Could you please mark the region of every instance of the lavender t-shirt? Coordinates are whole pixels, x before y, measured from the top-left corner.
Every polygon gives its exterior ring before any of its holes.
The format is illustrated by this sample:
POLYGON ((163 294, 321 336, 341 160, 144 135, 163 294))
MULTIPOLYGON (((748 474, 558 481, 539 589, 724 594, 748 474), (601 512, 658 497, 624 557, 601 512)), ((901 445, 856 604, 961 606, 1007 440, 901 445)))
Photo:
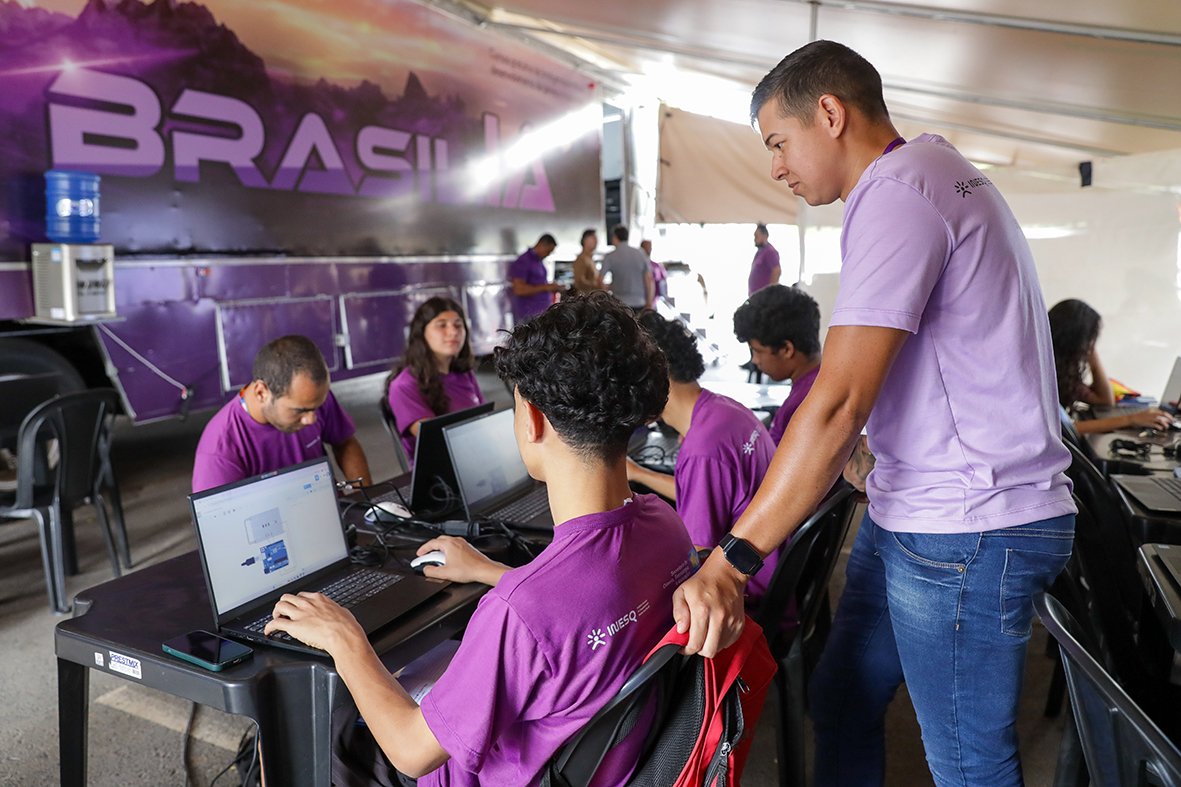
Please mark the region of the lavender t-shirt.
MULTIPOLYGON (((776 449, 765 427, 749 409, 727 397, 703 390, 693 409, 690 425, 677 455, 674 475, 677 509, 695 545, 706 547, 716 546, 746 509, 762 481, 776 449)), ((763 568, 748 582, 747 593, 756 603, 765 593, 778 559, 778 551, 766 557, 763 568)))
MULTIPOLYGON (((543 766, 617 691, 671 626, 672 591, 691 574, 691 542, 675 512, 655 495, 641 495, 619 509, 571 520, 555 528, 553 542, 528 565, 509 571, 480 602, 452 662, 421 705, 425 721, 450 758, 443 766, 417 780, 420 787, 439 785, 525 785, 535 782, 543 766)), ((594 785, 624 785, 637 759, 647 725, 641 725, 608 756, 594 785)))
MULTIPOLYGON (((508 274, 510 282, 514 279, 523 279, 527 284, 536 285, 548 283, 548 274, 543 262, 537 253, 530 247, 509 265, 508 274)), ((510 295, 515 322, 518 324, 542 312, 553 303, 553 295, 547 292, 540 292, 526 296, 510 295)))
POLYGON ((769 431, 775 445, 779 444, 790 420, 810 390, 819 372, 819 365, 817 367, 792 381, 791 389, 787 398, 775 413, 769 431))
POLYGON ((219 410, 204 428, 196 450, 192 486, 196 492, 283 468, 325 455, 324 444, 339 445, 354 435, 354 422, 329 392, 325 402, 317 409, 315 422, 293 433, 285 433, 269 425, 256 422, 245 409, 239 393, 219 410))
POLYGON ((877 460, 866 484, 872 518, 886 530, 934 533, 977 532, 1020 525, 1075 512, 1069 482, 1063 472, 1071 460, 1059 432, 1055 373, 1047 315, 1031 252, 1019 225, 995 186, 940 136, 923 135, 872 162, 849 195, 844 217, 840 287, 830 324, 897 328, 911 333, 888 375, 868 423, 869 446, 877 460))
POLYGON ((775 282, 771 281, 771 275, 774 269, 780 266, 780 257, 778 251, 768 242, 757 248, 748 278, 748 294, 753 294, 757 291, 775 282))
MULTIPOLYGON (((389 384, 388 399, 406 454, 412 465, 415 454, 416 438, 408 430, 419 421, 447 413, 434 413, 419 388, 417 381, 409 368, 404 368, 389 384)), ((441 377, 443 389, 449 400, 448 413, 467 409, 485 401, 474 372, 470 371, 464 372, 450 372, 441 377)))

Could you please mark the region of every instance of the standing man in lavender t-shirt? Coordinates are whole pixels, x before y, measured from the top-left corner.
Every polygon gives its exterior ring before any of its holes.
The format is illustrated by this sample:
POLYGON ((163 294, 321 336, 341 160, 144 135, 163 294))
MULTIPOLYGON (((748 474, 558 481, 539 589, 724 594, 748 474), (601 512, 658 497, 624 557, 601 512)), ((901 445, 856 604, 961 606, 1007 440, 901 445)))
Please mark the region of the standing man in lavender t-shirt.
MULTIPOLYGON (((597 292, 562 302, 514 330, 506 345, 496 351, 498 373, 515 392, 515 435, 524 463, 533 477, 546 482, 555 525, 553 542, 527 565, 514 569, 487 559, 459 538, 441 537, 425 543, 418 551, 443 550, 447 564, 424 571, 430 577, 493 585, 473 615, 453 660, 419 707, 389 674, 350 614, 319 594, 286 595, 277 603, 268 631, 283 630, 330 653, 366 725, 358 727, 347 714, 336 720, 334 783, 398 785, 415 776, 419 787, 442 785, 535 785, 548 760, 612 698, 670 626, 672 589, 690 573, 695 556, 689 536, 675 513, 655 495, 632 496, 623 462, 631 431, 659 414, 668 393, 664 359, 627 310, 608 294, 597 292)), ((643 718, 599 767, 594 784, 604 787, 626 784, 638 760, 649 725, 643 718)))
POLYGON ((196 449, 192 486, 194 493, 324 456, 326 445, 332 447, 335 459, 347 479, 360 479, 365 486, 372 482, 366 456, 356 436, 354 423, 330 392, 327 366, 316 344, 304 336, 290 335, 274 340, 261 349, 253 361, 253 380, 215 414, 205 427, 196 449))
POLYGON ((562 285, 550 282, 544 261, 556 248, 556 239, 547 233, 542 235, 534 245, 523 252, 509 267, 508 271, 511 287, 511 299, 514 318, 514 322, 518 324, 540 313, 553 303, 553 293, 563 291, 562 285))
POLYGON ((904 143, 890 121, 877 71, 850 48, 817 40, 789 55, 764 78, 752 95, 752 117, 772 157, 772 175, 812 206, 845 200, 841 283, 826 341, 822 372, 790 423, 765 481, 733 532, 732 555, 716 550, 697 575, 678 590, 673 613, 690 632, 690 648, 712 654, 740 630, 741 594, 747 578, 733 566, 776 549, 813 508, 839 474, 865 422, 876 464, 868 479, 869 509, 848 560, 847 584, 809 694, 816 736, 816 782, 827 785, 881 785, 884 767, 883 716, 898 684, 905 679, 920 724, 929 767, 937 785, 1021 785, 1015 723, 1034 594, 1050 584, 1071 554, 1075 509, 1064 472, 1071 458, 1060 440, 1053 356, 1046 313, 1030 249, 1015 218, 993 184, 942 138, 925 135, 904 143))
POLYGON ((778 252, 769 242, 769 231, 765 224, 760 223, 756 227, 754 234, 754 242, 756 250, 748 277, 748 296, 765 287, 779 282, 781 273, 780 257, 778 252))

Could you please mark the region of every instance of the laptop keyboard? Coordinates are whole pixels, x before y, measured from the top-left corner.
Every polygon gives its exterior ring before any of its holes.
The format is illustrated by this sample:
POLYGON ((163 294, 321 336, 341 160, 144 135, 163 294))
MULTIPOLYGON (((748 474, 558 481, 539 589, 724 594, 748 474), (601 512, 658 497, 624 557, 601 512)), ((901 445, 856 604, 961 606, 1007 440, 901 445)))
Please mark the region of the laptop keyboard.
POLYGON ((1179 500, 1181 500, 1181 479, 1174 477, 1158 477, 1153 480, 1162 488, 1171 494, 1179 500))
POLYGON ((490 518, 507 522, 527 522, 546 513, 549 505, 546 487, 539 486, 526 495, 501 507, 490 513, 490 518))
MULTIPOLYGON (((403 576, 373 569, 359 569, 316 591, 321 593, 347 609, 352 607, 386 589, 401 580, 403 576)), ((271 621, 272 615, 268 614, 242 627, 244 629, 261 634, 267 623, 271 621)), ((269 638, 287 641, 297 641, 285 632, 277 632, 269 638)))
POLYGON ((400 504, 405 504, 404 501, 409 501, 411 493, 411 484, 406 484, 371 498, 371 502, 375 503, 388 502, 394 502, 400 504))

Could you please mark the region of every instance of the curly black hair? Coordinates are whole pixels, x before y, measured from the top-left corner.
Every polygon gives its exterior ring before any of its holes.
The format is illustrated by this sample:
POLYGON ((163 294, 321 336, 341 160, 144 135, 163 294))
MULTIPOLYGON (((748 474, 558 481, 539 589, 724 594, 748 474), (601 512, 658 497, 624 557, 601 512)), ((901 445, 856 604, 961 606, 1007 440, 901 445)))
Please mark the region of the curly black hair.
POLYGON ((668 399, 667 365, 659 349, 640 328, 630 309, 606 292, 596 291, 564 299, 540 314, 514 328, 505 345, 494 350, 497 371, 502 380, 543 413, 563 441, 588 456, 607 462, 620 460, 626 453, 628 439, 636 428, 659 417, 668 399))
POLYGON ((669 377, 673 382, 684 383, 694 382, 704 373, 705 367, 703 359, 697 347, 697 337, 684 324, 677 320, 668 320, 653 311, 645 311, 639 318, 640 324, 654 340, 667 360, 669 377))
POLYGON ((1060 403, 1068 409, 1079 399, 1080 392, 1084 387, 1084 376, 1090 351, 1099 337, 1102 321, 1099 313, 1083 301, 1076 299, 1068 299, 1055 304, 1048 312, 1060 403))
POLYGON ((809 295, 798 288, 775 284, 766 287, 754 293, 736 311, 733 318, 735 335, 740 342, 748 342, 753 339, 771 349, 779 349, 790 341, 796 350, 808 356, 813 356, 820 352, 819 329, 820 316, 817 302, 809 295))

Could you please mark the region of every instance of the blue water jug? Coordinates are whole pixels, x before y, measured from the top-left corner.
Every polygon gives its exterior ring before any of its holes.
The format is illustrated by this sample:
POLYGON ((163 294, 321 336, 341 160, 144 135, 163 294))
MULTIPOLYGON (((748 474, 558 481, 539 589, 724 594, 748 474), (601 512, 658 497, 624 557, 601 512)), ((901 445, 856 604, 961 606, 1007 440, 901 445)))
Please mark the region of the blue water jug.
POLYGON ((63 170, 45 171, 46 191, 46 234, 50 240, 62 243, 92 243, 98 240, 100 224, 99 175, 91 173, 63 170))

